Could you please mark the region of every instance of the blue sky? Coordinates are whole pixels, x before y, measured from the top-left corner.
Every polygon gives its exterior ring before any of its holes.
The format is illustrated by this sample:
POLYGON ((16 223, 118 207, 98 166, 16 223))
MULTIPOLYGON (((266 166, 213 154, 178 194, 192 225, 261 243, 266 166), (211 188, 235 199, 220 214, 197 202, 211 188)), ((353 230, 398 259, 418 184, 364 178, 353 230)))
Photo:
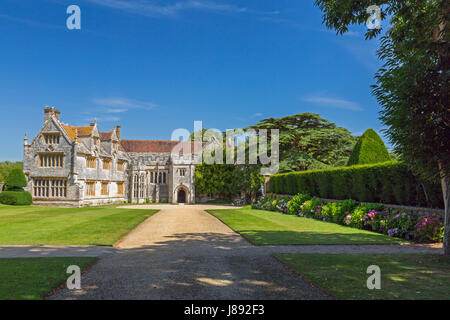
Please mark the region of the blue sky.
POLYGON ((322 25, 322 16, 312 0, 293 1, 289 0, 266 1, 194 0, 157 1, 147 0, 1 0, 0 7, 0 103, 2 113, 0 132, 0 160, 22 160, 24 133, 32 139, 42 126, 44 105, 54 106, 62 112, 62 121, 75 125, 85 125, 97 118, 101 130, 105 131, 122 124, 122 137, 130 139, 169 139, 174 128, 186 128, 193 131, 193 120, 203 120, 203 127, 223 130, 248 126, 266 117, 280 117, 301 112, 317 113, 358 135, 370 128, 380 131, 382 125, 378 119, 379 106, 371 93, 375 73, 380 64, 376 56, 377 40, 364 41, 364 26, 355 26, 347 35, 337 36, 322 25), (81 30, 68 30, 66 26, 66 7, 76 3, 81 9, 81 30))

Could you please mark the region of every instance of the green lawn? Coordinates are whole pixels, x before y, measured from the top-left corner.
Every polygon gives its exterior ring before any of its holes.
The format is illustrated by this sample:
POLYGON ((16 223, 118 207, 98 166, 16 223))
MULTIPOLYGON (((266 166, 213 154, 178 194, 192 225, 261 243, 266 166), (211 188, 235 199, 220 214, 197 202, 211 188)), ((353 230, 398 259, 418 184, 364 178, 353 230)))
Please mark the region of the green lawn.
POLYGON ((0 245, 112 245, 147 218, 157 212, 157 210, 143 210, 119 209, 108 207, 63 208, 25 206, 8 206, 0 205, 0 245))
POLYGON ((219 210, 208 210, 208 211, 251 242, 256 245, 295 245, 318 244, 384 244, 405 242, 405 240, 395 238, 391 238, 384 235, 325 222, 275 212, 256 210, 249 208, 241 209, 219 210))
POLYGON ((420 255, 416 254, 402 255, 364 255, 348 254, 344 255, 322 254, 277 254, 277 258, 309 280, 340 299, 402 299, 406 300, 415 299, 450 299, 450 259, 440 255, 420 255), (367 280, 370 274, 365 273, 369 265, 379 265, 381 272, 381 290, 368 290, 367 285, 367 280))
MULTIPOLYGON (((31 300, 42 299, 55 289, 64 284, 70 275, 66 273, 68 266, 73 265, 79 266, 82 270, 98 260, 96 258, 78 257, 76 258, 4 258, 0 259, 0 300, 31 300)), ((83 281, 81 277, 81 284, 83 287, 83 281)))

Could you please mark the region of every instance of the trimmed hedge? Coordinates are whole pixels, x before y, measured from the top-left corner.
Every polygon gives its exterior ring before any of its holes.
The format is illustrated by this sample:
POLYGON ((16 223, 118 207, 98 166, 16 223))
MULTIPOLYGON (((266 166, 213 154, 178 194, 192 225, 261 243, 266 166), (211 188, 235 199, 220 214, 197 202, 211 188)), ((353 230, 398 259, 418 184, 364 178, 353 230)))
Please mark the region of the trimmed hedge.
POLYGON ((0 202, 1 204, 10 205, 31 205, 32 203, 32 197, 30 193, 26 191, 5 191, 0 193, 0 202))
POLYGON ((27 181, 22 169, 18 168, 14 168, 16 169, 12 169, 7 178, 5 186, 6 186, 6 190, 11 190, 9 191, 18 190, 23 190, 21 189, 27 186, 27 181))
POLYGON ((383 141, 377 133, 372 129, 367 129, 364 133, 359 139, 354 148, 347 164, 347 166, 385 162, 391 160, 389 153, 383 141))
POLYGON ((438 208, 443 208, 443 200, 440 184, 424 183, 414 176, 404 163, 395 161, 381 163, 328 169, 286 173, 271 176, 269 185, 270 193, 293 195, 300 193, 304 193, 321 198, 341 200, 346 199, 352 199, 362 202, 369 202, 438 208))

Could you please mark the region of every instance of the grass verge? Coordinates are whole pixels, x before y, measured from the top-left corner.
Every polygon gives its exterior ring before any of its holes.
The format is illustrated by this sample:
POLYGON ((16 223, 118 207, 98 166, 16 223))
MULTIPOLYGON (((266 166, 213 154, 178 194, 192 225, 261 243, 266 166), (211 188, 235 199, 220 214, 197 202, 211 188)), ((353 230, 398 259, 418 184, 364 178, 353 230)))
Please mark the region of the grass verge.
POLYGON ((54 290, 61 286, 71 274, 66 273, 68 266, 73 265, 79 266, 81 270, 96 262, 98 258, 80 257, 71 257, 67 258, 4 258, 0 259, 0 272, 1 276, 0 285, 0 300, 33 300, 42 299, 54 290))
POLYGON ((138 210, 107 207, 63 208, 28 206, 8 206, 0 205, 0 245, 102 245, 111 246, 117 241, 158 210, 138 210))
POLYGON ((274 256, 283 263, 297 272, 316 285, 322 288, 339 299, 354 300, 396 299, 409 300, 435 299, 444 300, 450 299, 450 260, 441 255, 417 254, 358 255, 354 254, 278 254, 274 256), (367 268, 372 265, 380 266, 381 273, 381 289, 368 290, 367 285, 367 280, 373 273, 367 274, 367 268))
POLYGON ((385 235, 363 230, 356 229, 335 224, 280 213, 276 212, 257 210, 246 207, 241 209, 219 210, 208 210, 207 212, 215 216, 235 231, 239 233, 253 244, 258 245, 301 245, 324 244, 392 244, 405 242, 405 240, 397 238, 391 238, 385 235))

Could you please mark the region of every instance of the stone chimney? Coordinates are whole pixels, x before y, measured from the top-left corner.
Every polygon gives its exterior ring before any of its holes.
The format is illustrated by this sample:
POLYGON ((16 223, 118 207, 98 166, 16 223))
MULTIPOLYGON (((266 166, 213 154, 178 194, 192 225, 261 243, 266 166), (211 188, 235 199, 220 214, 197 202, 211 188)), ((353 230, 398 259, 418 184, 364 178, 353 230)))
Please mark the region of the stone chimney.
POLYGON ((117 126, 116 127, 116 134, 118 139, 120 140, 121 128, 121 126, 119 125, 117 126))
POLYGON ((51 118, 51 116, 54 116, 59 122, 60 118, 60 111, 52 107, 50 107, 46 106, 44 109, 44 122, 45 122, 51 118))

